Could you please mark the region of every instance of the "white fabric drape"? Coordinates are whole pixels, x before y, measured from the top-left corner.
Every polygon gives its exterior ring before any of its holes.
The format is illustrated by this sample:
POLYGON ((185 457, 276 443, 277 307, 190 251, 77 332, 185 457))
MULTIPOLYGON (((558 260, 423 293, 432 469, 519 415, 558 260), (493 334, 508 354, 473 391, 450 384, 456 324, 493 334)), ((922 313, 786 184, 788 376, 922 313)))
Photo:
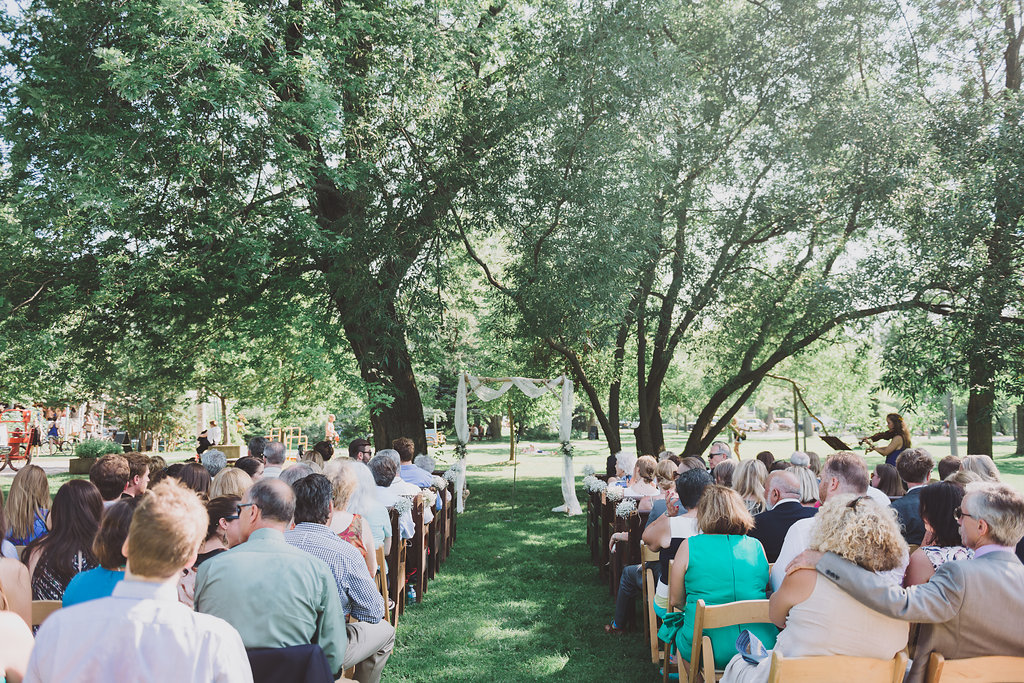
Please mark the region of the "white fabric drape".
MULTIPOLYGON (((537 380, 518 377, 502 378, 497 388, 486 386, 481 379, 463 372, 459 377, 456 401, 455 425, 457 438, 461 444, 467 444, 469 440, 469 429, 467 411, 467 389, 471 389, 480 400, 486 402, 500 398, 514 386, 531 398, 538 398, 547 393, 559 393, 561 398, 559 428, 559 441, 563 444, 568 444, 571 434, 571 421, 574 404, 573 386, 571 380, 563 375, 553 379, 537 380)), ((562 489, 565 505, 554 509, 558 511, 567 511, 570 515, 581 514, 582 510, 575 494, 575 485, 572 458, 563 452, 563 470, 562 489)), ((457 498, 457 510, 462 513, 463 507, 461 492, 464 487, 465 467, 460 469, 456 488, 461 493, 457 498)))

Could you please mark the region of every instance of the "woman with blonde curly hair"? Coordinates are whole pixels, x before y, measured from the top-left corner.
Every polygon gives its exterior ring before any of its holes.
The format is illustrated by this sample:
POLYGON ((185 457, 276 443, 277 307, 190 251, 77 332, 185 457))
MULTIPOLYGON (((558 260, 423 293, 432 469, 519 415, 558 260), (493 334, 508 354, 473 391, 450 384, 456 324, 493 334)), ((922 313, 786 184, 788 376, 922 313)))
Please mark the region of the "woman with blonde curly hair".
POLYGON ((653 456, 645 455, 637 459, 630 482, 624 493, 625 497, 640 498, 660 495, 660 490, 655 484, 656 471, 659 463, 653 456))
MULTIPOLYGON (((783 630, 774 646, 786 657, 837 655, 890 659, 907 645, 909 623, 875 612, 846 593, 826 577, 811 569, 800 569, 787 575, 780 588, 770 599, 769 611, 772 621, 783 630)), ((887 572, 901 566, 907 549, 893 510, 878 505, 867 496, 840 495, 830 497, 818 512, 810 547, 814 550, 834 553, 870 571, 887 572)), ((771 661, 770 656, 754 666, 737 654, 729 664, 722 679, 723 683, 752 683, 768 680, 771 661)))
POLYGON ((767 469, 761 460, 749 459, 738 463, 734 471, 732 481, 732 487, 743 499, 749 512, 754 516, 766 510, 765 489, 765 484, 768 474, 767 469))

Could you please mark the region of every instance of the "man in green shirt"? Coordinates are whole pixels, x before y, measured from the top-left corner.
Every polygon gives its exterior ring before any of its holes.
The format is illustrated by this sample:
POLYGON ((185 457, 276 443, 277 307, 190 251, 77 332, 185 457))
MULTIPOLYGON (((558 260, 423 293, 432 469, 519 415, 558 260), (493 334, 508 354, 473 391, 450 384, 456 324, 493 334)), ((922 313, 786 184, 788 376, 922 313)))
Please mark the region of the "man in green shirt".
POLYGON ((286 543, 284 533, 294 515, 295 495, 288 485, 276 479, 263 479, 249 488, 239 508, 242 544, 207 561, 200 565, 195 585, 195 611, 219 616, 237 629, 246 648, 277 648, 314 643, 321 646, 335 675, 341 675, 347 643, 345 617, 334 578, 324 562, 286 543))

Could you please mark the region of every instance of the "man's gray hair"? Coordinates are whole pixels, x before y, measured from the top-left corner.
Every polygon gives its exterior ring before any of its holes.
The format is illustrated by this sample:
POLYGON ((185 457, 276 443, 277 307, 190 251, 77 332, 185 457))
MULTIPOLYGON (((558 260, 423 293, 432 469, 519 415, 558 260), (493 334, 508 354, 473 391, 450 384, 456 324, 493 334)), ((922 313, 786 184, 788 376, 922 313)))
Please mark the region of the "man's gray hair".
POLYGON ((316 473, 310 463, 304 462, 300 462, 282 471, 279 477, 280 480, 290 486, 301 479, 312 474, 316 473))
POLYGON ((267 465, 279 466, 284 464, 286 457, 286 449, 284 443, 277 441, 273 441, 266 445, 264 452, 264 457, 267 465))
POLYGON ((715 455, 724 455, 731 456, 732 451, 729 445, 723 441, 714 441, 709 448, 709 457, 715 455))
POLYGON ((663 461, 671 457, 677 455, 671 451, 666 450, 658 453, 658 462, 663 461))
POLYGON ((398 466, 393 459, 385 455, 381 455, 385 451, 380 451, 367 463, 377 486, 388 487, 392 484, 398 471, 398 466))
POLYGON ((201 463, 207 470, 212 478, 214 476, 228 465, 226 456, 222 451, 215 449, 211 449, 204 451, 201 455, 201 463))
POLYGON ((436 464, 434 458, 425 454, 420 454, 415 457, 414 464, 428 473, 433 473, 436 464))
POLYGON ((399 453, 396 449, 382 449, 377 452, 374 457, 383 457, 391 459, 394 461, 397 467, 401 468, 401 458, 399 453))
POLYGON ((794 465, 805 467, 810 467, 810 457, 807 453, 800 451, 794 451, 790 457, 790 462, 794 465))
POLYGON ((802 492, 801 481, 792 473, 787 470, 777 470, 769 474, 767 480, 767 491, 775 490, 779 491, 782 499, 795 499, 799 500, 802 496, 802 492))
POLYGON ((986 521, 989 526, 988 534, 997 545, 1015 547, 1024 536, 1024 496, 1007 484, 981 481, 968 483, 963 503, 970 503, 970 514, 977 519, 986 521))
POLYGON ((260 510, 264 518, 288 524, 292 521, 295 509, 295 495, 291 486, 277 479, 262 479, 249 488, 245 496, 248 502, 254 503, 260 510))

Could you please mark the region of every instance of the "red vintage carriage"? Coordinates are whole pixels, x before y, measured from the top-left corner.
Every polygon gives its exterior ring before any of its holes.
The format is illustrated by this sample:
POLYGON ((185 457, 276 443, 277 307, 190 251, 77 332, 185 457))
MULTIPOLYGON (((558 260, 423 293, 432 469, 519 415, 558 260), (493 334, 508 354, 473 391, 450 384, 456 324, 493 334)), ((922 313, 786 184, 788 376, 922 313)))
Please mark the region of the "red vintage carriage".
POLYGON ((6 428, 8 446, 0 446, 0 470, 9 466, 14 472, 30 463, 33 449, 38 442, 38 435, 31 425, 32 411, 19 409, 5 409, 0 412, 0 428, 6 428))

